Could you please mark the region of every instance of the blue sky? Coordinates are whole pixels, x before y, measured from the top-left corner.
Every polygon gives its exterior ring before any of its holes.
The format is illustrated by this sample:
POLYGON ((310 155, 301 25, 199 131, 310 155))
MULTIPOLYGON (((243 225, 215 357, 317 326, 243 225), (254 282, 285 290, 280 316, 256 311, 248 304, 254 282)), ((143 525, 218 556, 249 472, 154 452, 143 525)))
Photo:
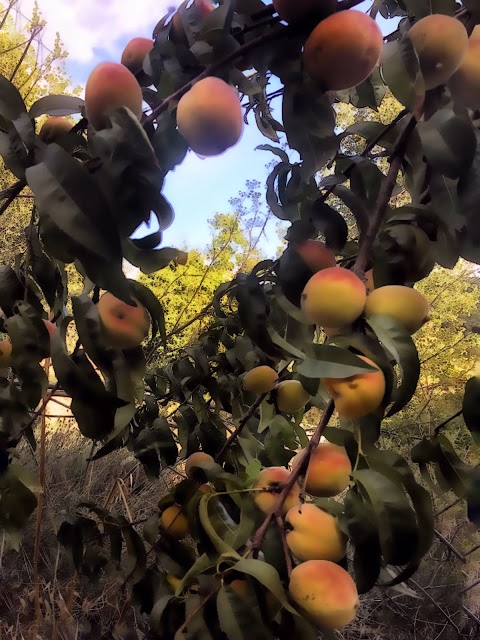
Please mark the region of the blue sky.
MULTIPOLYGON (((207 220, 217 212, 227 212, 231 210, 228 200, 244 188, 246 180, 257 179, 264 183, 267 174, 265 166, 273 156, 263 151, 254 151, 255 147, 270 141, 261 136, 250 117, 251 124, 245 127, 242 138, 236 146, 218 157, 201 159, 190 151, 184 162, 167 176, 164 193, 174 208, 176 217, 171 227, 165 232, 163 244, 173 246, 201 247, 207 243, 209 235, 207 220)), ((91 70, 98 63, 106 60, 119 61, 124 46, 133 37, 139 36, 150 37, 154 26, 169 6, 178 5, 178 0, 136 0, 132 3, 127 3, 123 0, 71 0, 62 4, 57 0, 38 0, 39 8, 49 24, 43 40, 48 47, 58 30, 69 54, 65 65, 74 85, 84 85, 91 70), (116 38, 112 40, 112 34, 116 34, 116 38)), ((21 0, 21 11, 29 16, 33 0, 21 0)), ((367 1, 357 8, 365 10, 372 4, 367 1)), ((276 100, 272 107, 279 109, 280 101, 276 100)), ((272 237, 273 247, 277 247, 276 237, 272 237)))

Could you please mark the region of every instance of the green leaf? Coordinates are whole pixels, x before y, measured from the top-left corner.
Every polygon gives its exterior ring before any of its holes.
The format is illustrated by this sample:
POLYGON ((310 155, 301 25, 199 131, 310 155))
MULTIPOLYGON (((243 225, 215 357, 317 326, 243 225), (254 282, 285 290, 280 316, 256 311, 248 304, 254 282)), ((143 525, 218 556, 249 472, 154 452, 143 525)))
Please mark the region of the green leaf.
POLYGON ((226 543, 222 537, 218 534, 212 521, 209 511, 209 502, 216 497, 209 494, 205 494, 199 499, 198 514, 200 523, 211 544, 212 544, 219 556, 226 554, 239 557, 230 545, 226 543))
POLYGON ((269 427, 276 414, 275 408, 273 403, 272 403, 267 396, 262 402, 259 409, 260 413, 260 422, 257 429, 257 433, 259 434, 269 427))
POLYGON ((415 108, 418 103, 423 97, 425 93, 425 84, 420 69, 418 57, 410 38, 406 35, 400 40, 395 40, 384 44, 382 53, 381 64, 381 72, 384 80, 397 100, 411 111, 415 108))
POLYGON ((394 482, 389 478, 375 470, 369 469, 359 469, 353 473, 355 482, 360 485, 362 489, 368 497, 375 513, 381 547, 382 555, 387 563, 395 565, 407 564, 415 553, 418 546, 418 528, 415 516, 402 486, 394 482))
POLYGON ((167 247, 145 250, 142 240, 132 239, 122 239, 122 250, 126 260, 140 269, 143 273, 148 275, 164 268, 173 262, 184 263, 188 259, 188 254, 175 248, 167 247))
POLYGON ((28 114, 23 100, 17 88, 6 78, 0 74, 0 113, 3 118, 11 121, 28 149, 32 151, 34 144, 34 128, 33 123, 28 114))
POLYGON ((147 556, 144 544, 140 536, 124 517, 120 517, 119 520, 122 525, 122 533, 126 545, 127 555, 127 559, 125 567, 126 576, 128 581, 136 582, 142 578, 146 569, 146 562, 147 556))
POLYGON ((468 465, 461 460, 455 451, 454 447, 445 435, 441 433, 437 435, 437 440, 439 444, 439 455, 437 463, 439 469, 443 477, 446 481, 450 489, 452 489, 457 497, 465 497, 468 492, 468 475, 469 469, 468 465))
POLYGON ((165 312, 161 303, 155 294, 147 287, 135 280, 129 280, 129 282, 132 286, 133 293, 147 310, 150 315, 152 323, 152 340, 156 335, 159 331, 164 347, 166 345, 165 312))
POLYGON ((465 423, 475 441, 480 444, 480 376, 473 376, 466 382, 464 395, 462 403, 462 412, 465 423))
POLYGON ((30 489, 18 478, 16 473, 8 469, 5 473, 0 474, 0 528, 3 528, 11 536, 11 540, 18 551, 18 531, 24 527, 28 519, 33 512, 37 505, 37 499, 30 489))
POLYGON ((30 107, 29 114, 30 118, 36 118, 42 115, 47 114, 51 116, 66 116, 79 113, 84 105, 84 100, 78 97, 72 96, 52 94, 39 99, 30 107))
POLYGON ((317 199, 311 206, 307 207, 307 215, 318 233, 324 236, 326 245, 335 252, 341 252, 346 244, 348 233, 348 227, 342 215, 333 208, 325 203, 322 199, 317 199))
POLYGON ((381 564, 381 551, 375 515, 372 506, 359 495, 350 489, 345 498, 344 505, 344 516, 340 516, 340 525, 349 537, 354 547, 354 563, 355 581, 360 594, 368 592, 374 587, 379 576, 381 564))
POLYGON ((333 192, 350 210, 356 222, 359 232, 361 236, 366 233, 369 223, 369 215, 366 202, 362 200, 359 196, 350 189, 343 185, 336 185, 333 190, 333 192))
POLYGON ((300 374, 308 378, 346 378, 356 374, 374 371, 376 369, 350 351, 331 345, 327 345, 311 344, 307 353, 307 357, 298 365, 297 370, 300 374))
POLYGON ((439 109, 427 121, 418 123, 417 128, 422 142, 423 150, 429 164, 436 170, 452 179, 458 178, 465 173, 472 163, 475 155, 477 143, 474 130, 471 124, 458 116, 448 109, 439 109))
POLYGON ((260 560, 242 558, 232 566, 232 569, 241 573, 247 574, 259 582, 269 591, 273 594, 286 610, 296 615, 296 611, 289 603, 279 577, 278 573, 274 567, 260 560))
MULTIPOLYGON (((42 162, 28 169, 26 174, 28 184, 34 193, 39 211, 41 225, 53 226, 62 232, 68 240, 69 247, 81 262, 89 278, 102 288, 106 289, 121 299, 129 300, 127 283, 122 270, 122 254, 120 240, 114 229, 112 215, 108 204, 101 190, 88 172, 62 148, 55 144, 49 144, 46 150, 42 162)), ((57 257, 57 251, 52 253, 57 257)), ((59 259, 63 258, 58 254, 59 259)))
POLYGON ((25 176, 25 171, 29 164, 29 158, 23 142, 17 130, 12 122, 0 115, 0 155, 3 159, 5 168, 12 172, 19 179, 24 180, 25 176))
POLYGON ((290 160, 287 154, 284 150, 279 147, 275 147, 271 145, 267 144, 263 144, 256 147, 255 146, 255 150, 260 150, 269 151, 281 159, 285 163, 289 164, 290 160))
POLYGON ((393 415, 402 409, 408 403, 415 393, 420 373, 420 363, 418 353, 414 342, 404 327, 399 324, 396 320, 388 316, 373 316, 368 319, 368 323, 384 347, 390 352, 402 371, 402 378, 401 385, 394 392, 392 398, 394 402, 387 415, 389 416, 393 415))
POLYGON ((12 343, 12 368, 21 383, 21 395, 24 401, 30 408, 34 409, 43 397, 47 389, 48 380, 43 367, 39 364, 42 359, 49 355, 49 338, 44 323, 33 307, 23 301, 17 303, 15 314, 6 320, 5 325, 12 343))
POLYGON ((334 112, 329 100, 324 93, 320 91, 311 84, 303 83, 285 82, 282 110, 283 122, 286 132, 289 146, 300 154, 302 161, 302 175, 305 181, 322 168, 330 160, 335 156, 339 146, 339 139, 334 133, 335 121, 334 112))
POLYGON ((217 598, 217 611, 220 627, 229 640, 249 640, 252 636, 252 629, 255 629, 255 640, 273 640, 272 634, 264 627, 261 616, 255 592, 249 583, 245 583, 245 593, 239 594, 229 585, 223 586, 218 593, 217 598))

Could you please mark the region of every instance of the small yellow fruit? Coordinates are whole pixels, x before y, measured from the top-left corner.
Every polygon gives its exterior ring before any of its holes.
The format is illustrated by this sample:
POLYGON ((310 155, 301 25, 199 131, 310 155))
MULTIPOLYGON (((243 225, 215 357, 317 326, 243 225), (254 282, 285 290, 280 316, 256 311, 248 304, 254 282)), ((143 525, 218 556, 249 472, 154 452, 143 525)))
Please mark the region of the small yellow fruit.
MULTIPOLYGON (((317 497, 332 497, 338 495, 348 487, 350 480, 350 476, 352 469, 350 460, 344 447, 341 447, 329 442, 321 442, 313 450, 308 464, 307 479, 305 488, 308 493, 317 497)), ((303 449, 290 461, 294 469, 299 463, 303 454, 303 449)))
POLYGON ((312 622, 332 630, 339 629, 350 623, 355 617, 359 604, 357 588, 351 576, 340 566, 332 562, 324 560, 310 560, 296 566, 291 573, 289 588, 289 592, 292 599, 304 612, 312 622))
POLYGON ((245 390, 261 395, 270 391, 275 387, 278 381, 278 373, 272 368, 266 365, 262 365, 252 369, 246 373, 243 379, 243 386, 245 390))
POLYGON ((5 368, 11 366, 11 361, 12 345, 10 339, 5 338, 0 341, 0 368, 5 368))
POLYGON ((134 297, 135 306, 130 305, 117 298, 107 291, 101 297, 97 304, 97 307, 102 327, 103 336, 106 344, 112 347, 122 349, 131 349, 139 346, 147 336, 150 326, 150 317, 146 309, 134 297))
POLYGON ((177 124, 180 134, 185 138, 192 150, 201 155, 206 156, 219 155, 239 141, 243 130, 243 116, 239 98, 236 89, 219 78, 213 77, 207 77, 197 82, 180 100, 177 107, 177 124))
POLYGON ((458 70, 453 74, 448 83, 453 98, 455 102, 467 108, 474 109, 480 108, 480 39, 470 37, 467 51, 458 70))
MULTIPOLYGON (((284 467, 270 467, 261 471, 253 487, 256 491, 254 493, 254 501, 257 506, 263 513, 268 514, 275 506, 281 492, 272 492, 271 490, 276 488, 281 489, 289 480, 291 476, 291 472, 284 467), (258 491, 263 488, 266 491, 258 491)), ((290 509, 300 503, 300 486, 296 482, 289 493, 282 507, 282 516, 290 509)))
POLYGON ((294 556, 301 561, 316 560, 329 560, 335 563, 345 557, 347 539, 340 529, 337 518, 312 504, 303 504, 292 508, 286 513, 285 522, 293 528, 287 531, 286 536, 287 545, 294 556))
POLYGON ((359 318, 364 309, 367 296, 365 285, 356 274, 349 270, 341 267, 330 267, 322 270, 314 274, 305 287, 302 294, 301 303, 302 310, 310 322, 329 328, 341 328, 349 325, 359 318))
POLYGON ((181 507, 177 505, 171 505, 162 512, 160 522, 162 528, 166 534, 175 539, 181 539, 186 537, 189 533, 189 524, 187 518, 183 512, 181 507))
POLYGON ((107 113, 115 108, 123 106, 128 108, 139 120, 142 115, 142 91, 135 77, 124 65, 111 62, 103 62, 95 67, 88 78, 85 88, 85 110, 87 118, 94 129, 99 130, 105 128, 107 113))
POLYGON ((404 326, 407 331, 412 334, 419 330, 428 319, 429 307, 427 300, 421 293, 412 288, 399 285, 387 285, 376 289, 368 296, 365 308, 365 316, 368 318, 374 315, 384 315, 389 316, 395 319, 404 326))
POLYGON ((44 123, 41 128, 39 134, 40 139, 47 144, 55 143, 60 138, 68 133, 73 127, 72 123, 62 117, 49 117, 44 123))
POLYGON ((193 478, 204 479, 205 475, 201 468, 197 468, 196 465, 206 462, 208 463, 212 463, 215 461, 211 455, 204 452, 199 451, 192 454, 187 458, 185 466, 185 473, 188 478, 193 478))
POLYGON ((286 380, 281 382, 275 387, 276 393, 276 400, 277 406, 280 412, 291 414, 295 413, 303 409, 311 397, 303 387, 300 381, 296 380, 286 380))
POLYGON ((374 411, 380 406, 385 394, 385 378, 383 373, 375 364, 372 360, 363 356, 358 356, 363 360, 369 364, 376 367, 377 371, 356 374, 347 378, 326 378, 322 380, 328 392, 333 398, 337 412, 342 417, 353 419, 362 417, 374 411))
POLYGON ((300 256, 309 269, 314 273, 327 268, 336 266, 335 254, 321 242, 313 239, 309 239, 301 243, 292 243, 291 246, 300 256))

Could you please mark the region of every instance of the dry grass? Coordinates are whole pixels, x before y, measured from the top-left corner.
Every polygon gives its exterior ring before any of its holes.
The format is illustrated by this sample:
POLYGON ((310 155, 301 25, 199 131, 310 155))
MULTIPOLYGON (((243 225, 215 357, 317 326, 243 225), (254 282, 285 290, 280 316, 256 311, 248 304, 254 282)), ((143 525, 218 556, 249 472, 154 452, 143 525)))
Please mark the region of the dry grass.
MULTIPOLYGON (((39 638, 53 640, 77 640, 100 637, 116 640, 131 640, 133 636, 125 635, 116 625, 119 619, 128 626, 135 625, 134 614, 114 576, 105 575, 96 586, 74 575, 72 565, 57 542, 55 533, 67 512, 73 510, 80 501, 92 501, 134 521, 140 520, 156 510, 159 498, 166 493, 177 479, 172 472, 158 483, 149 482, 133 456, 125 449, 87 465, 92 444, 80 435, 73 421, 67 418, 49 420, 46 442, 46 507, 43 519, 39 565, 40 585, 41 629, 35 626, 32 558, 34 549, 35 523, 32 517, 24 535, 19 553, 4 547, 0 538, 0 640, 31 640, 39 638), (113 630, 106 636, 96 635, 96 623, 99 628, 113 630)), ((453 640, 479 637, 480 629, 466 612, 464 606, 480 619, 480 585, 462 595, 460 590, 480 577, 480 550, 466 553, 480 543, 480 535, 471 532, 466 522, 464 505, 460 503, 437 519, 437 530, 462 554, 468 554, 464 563, 438 538, 409 587, 419 594, 419 599, 392 589, 376 589, 362 597, 362 605, 357 620, 345 631, 337 634, 340 640, 437 640, 453 640)), ((37 468, 34 457, 26 444, 20 448, 21 459, 32 471, 37 468)), ((51 403, 49 415, 69 415, 68 408, 51 403)), ((437 510, 453 499, 449 496, 443 500, 436 499, 437 510)))
MULTIPOLYGON (((68 640, 90 636, 88 620, 98 618, 108 629, 119 617, 126 599, 114 577, 104 576, 98 585, 90 585, 85 579, 74 576, 72 566, 56 539, 56 533, 67 512, 72 512, 80 501, 90 501, 106 507, 112 512, 137 521, 155 512, 158 501, 169 489, 168 483, 173 481, 173 474, 156 484, 148 482, 134 457, 126 450, 116 452, 107 457, 87 465, 86 460, 91 452, 91 443, 81 436, 73 421, 68 419, 50 420, 46 443, 46 506, 43 518, 39 564, 40 582, 40 595, 43 624, 37 635, 34 625, 32 557, 34 552, 35 520, 32 516, 25 531, 19 552, 6 548, 0 538, 0 639, 41 638, 68 640)), ((20 447, 21 461, 33 471, 38 470, 34 456, 26 444, 20 447)), ((55 411, 61 410, 57 404, 55 411)))

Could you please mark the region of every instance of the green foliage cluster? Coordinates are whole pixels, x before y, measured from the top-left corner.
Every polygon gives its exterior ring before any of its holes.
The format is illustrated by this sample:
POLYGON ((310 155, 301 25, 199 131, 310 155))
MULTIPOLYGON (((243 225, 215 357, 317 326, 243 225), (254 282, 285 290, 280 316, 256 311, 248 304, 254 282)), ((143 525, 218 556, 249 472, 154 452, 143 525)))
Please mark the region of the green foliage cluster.
MULTIPOLYGON (((401 421, 414 396, 430 347, 419 334, 419 347, 401 322, 387 315, 359 313, 353 323, 326 338, 301 309, 302 291, 315 272, 297 246, 321 236, 341 266, 363 278, 370 269, 377 289, 384 285, 410 286, 428 276, 437 287, 434 263, 451 270, 462 258, 478 265, 480 248, 476 207, 480 167, 474 113, 458 106, 445 85, 426 92, 419 57, 406 31, 411 22, 432 12, 431 2, 377 1, 369 13, 402 20, 384 48, 380 66, 356 88, 335 92, 324 91, 304 73, 302 47, 320 18, 311 14, 286 27, 261 0, 224 0, 205 16, 200 3, 183 3, 172 19, 162 18, 154 30, 154 46, 142 64, 150 84, 141 91, 149 108, 140 121, 125 105, 109 111, 107 127, 95 131, 84 116, 85 105, 78 97, 53 94, 28 101, 8 78, 0 75, 0 151, 11 182, 2 192, 1 216, 10 216, 12 201, 28 188, 34 196, 25 250, 0 268, 1 329, 12 343, 11 366, 0 379, 0 524, 14 544, 35 507, 40 527, 44 497, 11 461, 24 438, 35 449, 34 423, 57 388, 66 391, 80 432, 96 446, 90 460, 100 460, 123 446, 134 454, 151 480, 199 451, 195 469, 160 500, 156 511, 139 523, 91 502, 79 504, 58 528, 57 539, 70 556, 77 575, 96 581, 112 570, 128 588, 140 630, 149 638, 247 639, 253 632, 258 639, 317 638, 316 617, 303 610, 288 591, 290 574, 303 566, 286 549, 282 507, 323 436, 346 450, 352 468, 349 487, 341 500, 301 495, 335 516, 349 541, 349 553, 338 564, 354 576, 358 593, 373 589, 386 567, 395 575, 385 586, 395 586, 412 577, 432 545, 434 526, 431 494, 419 480, 418 468, 427 487, 468 499, 470 517, 477 522, 478 487, 472 469, 460 457, 439 424, 405 455, 381 446, 380 435, 392 416, 401 421), (161 191, 167 173, 184 160, 189 146, 176 127, 177 102, 199 79, 215 74, 239 89, 277 162, 266 181, 266 200, 273 215, 288 224, 288 247, 277 260, 257 260, 255 244, 242 233, 238 218, 218 216, 207 268, 179 306, 172 295, 186 252, 163 245, 174 210, 161 191), (131 306, 135 299, 149 311, 151 331, 146 348, 118 349, 109 345, 97 304, 102 289, 131 306), (372 375, 386 380, 381 405, 358 419, 339 416, 338 427, 328 426, 335 409, 325 381, 372 375), (257 397, 241 384, 244 373, 261 364, 274 367, 283 381, 299 381, 311 399, 295 414, 279 411, 280 386, 257 397), (304 456, 285 482, 267 489, 277 497, 273 508, 260 512, 254 486, 262 467, 286 467, 300 447, 304 456), (362 119, 343 130, 337 128, 337 115, 345 105, 377 111, 390 92, 403 108, 387 122, 362 119), (36 134, 37 118, 80 114, 83 118, 56 142, 49 145, 36 134), (208 307, 212 317, 188 343, 168 342, 180 327, 208 307), (282 83, 282 123, 271 117, 268 89, 272 74, 282 83), (179 511, 191 539, 179 541, 165 520, 170 506, 179 511), (74 297, 68 293, 67 264, 83 277, 83 291, 74 297), (313 407, 323 414, 310 440, 301 421, 313 407), (160 230, 140 239, 131 236, 153 214, 160 230), (123 273, 125 259, 149 277, 135 282, 123 273), (295 163, 277 143, 280 131, 301 158, 295 163), (67 333, 73 322, 79 339, 73 350, 68 346, 67 333), (219 273, 239 268, 229 282, 217 283, 219 273), (362 150, 346 143, 351 135, 366 141, 362 150), (50 390, 47 372, 50 361, 58 381, 50 390), (424 238, 421 252, 413 253, 416 237, 424 238), (159 344, 160 353, 154 366, 147 366, 159 344), (236 580, 247 586, 243 595, 235 587, 236 580)), ((469 377, 458 413, 475 439, 480 431, 479 376, 469 377)), ((457 318, 474 312, 475 294, 462 309, 438 307, 436 335, 441 342, 444 323, 461 328, 457 318)), ((480 17, 473 4, 465 2, 456 17, 470 32, 480 17)), ((342 0, 331 11, 351 11, 359 2, 342 0)), ((456 3, 445 2, 437 10, 454 16, 456 3)), ((204 256, 192 254, 190 266, 200 268, 204 256)), ((431 402, 442 402, 442 394, 435 392, 431 402)))

